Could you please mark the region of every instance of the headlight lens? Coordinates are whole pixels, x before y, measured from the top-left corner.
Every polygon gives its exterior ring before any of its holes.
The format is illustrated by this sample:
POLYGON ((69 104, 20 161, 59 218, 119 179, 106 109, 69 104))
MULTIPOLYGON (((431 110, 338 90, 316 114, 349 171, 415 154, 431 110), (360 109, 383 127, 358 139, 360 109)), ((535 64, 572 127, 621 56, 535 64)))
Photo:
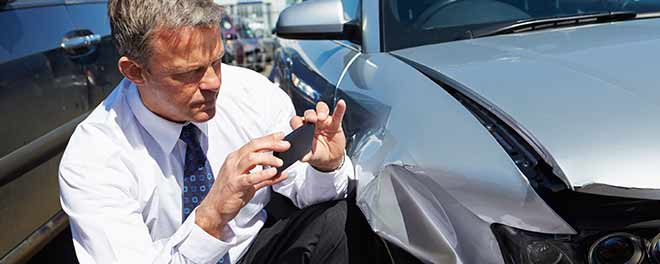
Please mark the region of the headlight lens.
POLYGON ((596 231, 582 231, 577 235, 562 235, 544 234, 522 230, 499 224, 493 224, 492 228, 501 250, 505 263, 510 264, 647 264, 660 264, 660 228, 649 228, 625 230, 618 232, 596 231))
POLYGON ((651 262, 652 263, 660 263, 660 234, 658 234, 652 239, 650 244, 649 246, 648 255, 651 262))
POLYGON ((527 249, 526 249, 528 257, 531 263, 538 264, 544 263, 553 264, 566 263, 562 260, 566 257, 565 256, 560 249, 549 243, 544 242, 536 241, 527 246, 527 249))
POLYGON ((589 257, 589 264, 640 264, 644 259, 646 245, 644 241, 634 235, 627 233, 615 233, 603 237, 595 242, 590 248, 589 257))
POLYGON ((571 264, 575 263, 572 258, 573 252, 573 248, 567 247, 562 242, 562 237, 550 236, 543 234, 526 231, 499 224, 493 224, 492 229, 500 246, 506 264, 571 264))

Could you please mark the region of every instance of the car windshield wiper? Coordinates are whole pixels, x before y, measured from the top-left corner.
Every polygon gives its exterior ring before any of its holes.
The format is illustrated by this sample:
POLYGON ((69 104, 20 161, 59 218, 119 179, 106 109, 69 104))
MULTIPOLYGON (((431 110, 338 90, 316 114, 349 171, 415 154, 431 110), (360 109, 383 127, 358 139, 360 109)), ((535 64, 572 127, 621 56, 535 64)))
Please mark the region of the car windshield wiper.
POLYGON ((523 32, 551 28, 573 26, 587 24, 604 23, 634 19, 637 17, 637 13, 625 11, 619 12, 612 12, 585 14, 570 16, 557 17, 537 19, 531 19, 501 23, 479 29, 466 32, 467 38, 475 38, 502 34, 523 32))

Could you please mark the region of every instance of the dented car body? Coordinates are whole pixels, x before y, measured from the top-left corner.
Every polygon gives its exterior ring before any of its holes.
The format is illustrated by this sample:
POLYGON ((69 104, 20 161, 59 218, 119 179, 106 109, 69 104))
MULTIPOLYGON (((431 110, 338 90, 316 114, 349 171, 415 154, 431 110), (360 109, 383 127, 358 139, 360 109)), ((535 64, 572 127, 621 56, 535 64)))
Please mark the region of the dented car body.
POLYGON ((454 1, 345 1, 317 0, 289 8, 281 15, 277 30, 281 45, 277 53, 271 79, 290 95, 299 112, 320 100, 333 103, 342 98, 349 104, 344 126, 349 142, 348 153, 356 167, 357 204, 375 233, 426 263, 660 263, 660 182, 659 173, 660 136, 660 79, 656 72, 660 67, 660 19, 653 18, 660 9, 660 1, 640 1, 622 6, 615 0, 603 8, 587 1, 554 1, 562 13, 536 12, 546 1, 527 2, 474 0, 454 1), (336 17, 313 12, 332 8, 344 10, 336 17), (499 10, 489 25, 485 13, 499 10))

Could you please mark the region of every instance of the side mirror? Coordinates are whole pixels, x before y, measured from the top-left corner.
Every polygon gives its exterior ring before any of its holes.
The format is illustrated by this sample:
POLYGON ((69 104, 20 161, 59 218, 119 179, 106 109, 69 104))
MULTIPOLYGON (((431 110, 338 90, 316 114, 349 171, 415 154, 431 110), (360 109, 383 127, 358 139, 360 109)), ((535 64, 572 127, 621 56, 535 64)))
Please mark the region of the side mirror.
POLYGON ((292 39, 314 39, 337 40, 346 40, 359 41, 360 24, 355 21, 349 21, 344 15, 343 5, 341 0, 310 0, 289 7, 282 11, 279 17, 274 31, 278 37, 292 39))

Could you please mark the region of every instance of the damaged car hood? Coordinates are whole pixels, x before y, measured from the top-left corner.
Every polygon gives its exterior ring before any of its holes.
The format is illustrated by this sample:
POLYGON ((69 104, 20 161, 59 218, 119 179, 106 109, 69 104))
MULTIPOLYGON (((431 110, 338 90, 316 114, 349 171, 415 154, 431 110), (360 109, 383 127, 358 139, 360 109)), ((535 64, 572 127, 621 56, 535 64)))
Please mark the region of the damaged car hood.
POLYGON ((581 191, 621 196, 660 199, 660 140, 660 32, 659 19, 642 20, 506 35, 417 47, 393 52, 395 56, 429 68, 462 87, 493 111, 502 113, 542 149, 541 155, 549 159, 558 175, 571 188, 581 191))

